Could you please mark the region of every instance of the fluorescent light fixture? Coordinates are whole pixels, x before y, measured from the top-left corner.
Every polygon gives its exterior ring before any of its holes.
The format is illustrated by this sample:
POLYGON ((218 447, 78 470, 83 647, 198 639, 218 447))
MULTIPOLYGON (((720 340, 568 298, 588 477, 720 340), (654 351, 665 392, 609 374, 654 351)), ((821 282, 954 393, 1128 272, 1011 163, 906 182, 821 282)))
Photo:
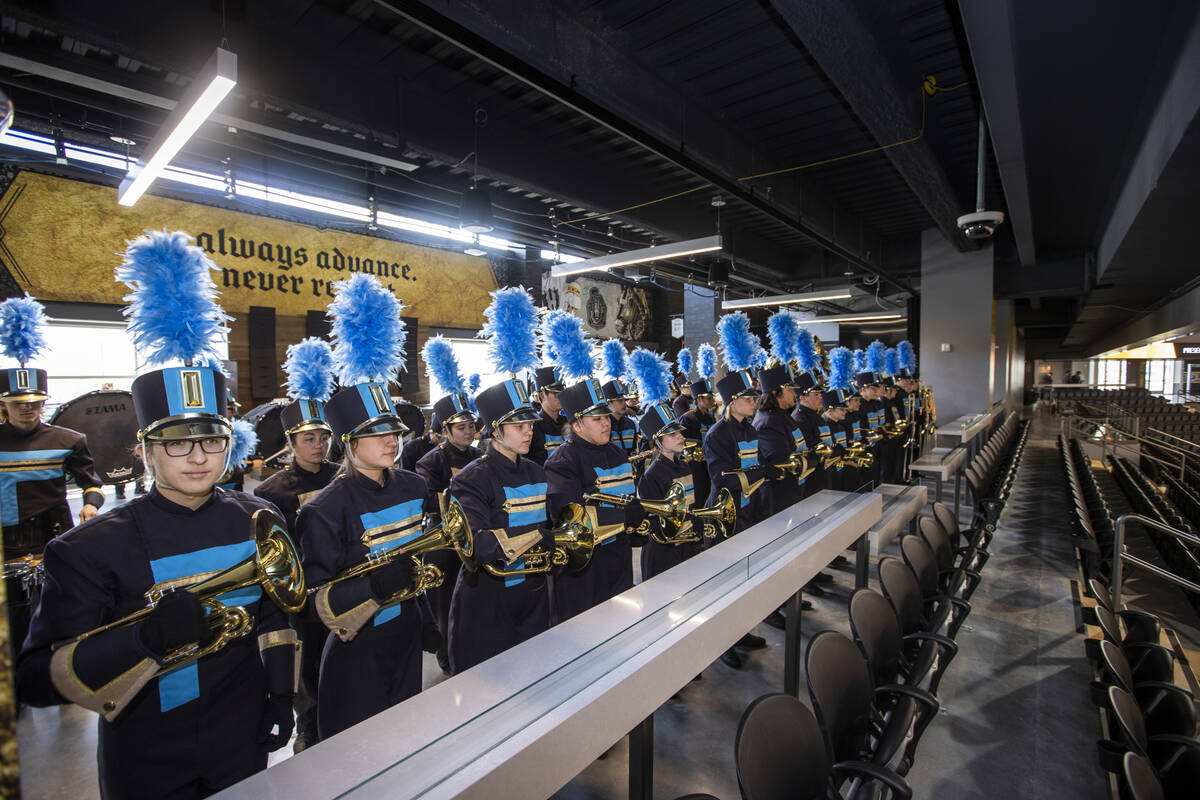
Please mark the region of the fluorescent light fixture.
POLYGON ((121 183, 118 192, 118 204, 131 207, 165 170, 173 159, 236 84, 237 60, 234 53, 219 47, 213 56, 163 125, 148 149, 149 157, 140 158, 121 183))
POLYGON ((752 307, 786 305, 850 299, 852 295, 849 289, 836 289, 832 290, 795 294, 763 296, 764 297, 729 300, 723 300, 722 305, 722 310, 733 310, 752 307))
POLYGON ((849 323, 882 320, 898 320, 906 317, 905 312, 891 311, 853 313, 841 315, 818 315, 809 321, 816 323, 849 323))
POLYGON ((542 249, 539 254, 541 259, 561 263, 577 263, 585 260, 581 257, 572 255, 559 252, 560 251, 542 249))
POLYGON ((584 260, 571 264, 556 264, 551 267, 551 277, 564 277, 599 270, 607 271, 619 267, 721 250, 723 245, 721 235, 712 236, 657 246, 652 246, 632 251, 611 254, 584 260))

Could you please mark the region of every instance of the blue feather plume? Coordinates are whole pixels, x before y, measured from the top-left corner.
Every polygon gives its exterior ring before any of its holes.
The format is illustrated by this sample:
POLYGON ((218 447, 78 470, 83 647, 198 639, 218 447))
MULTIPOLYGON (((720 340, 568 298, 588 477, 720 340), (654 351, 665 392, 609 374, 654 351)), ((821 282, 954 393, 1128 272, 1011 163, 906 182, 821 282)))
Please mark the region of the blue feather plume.
POLYGON ((761 346, 749 329, 749 319, 744 312, 734 312, 723 316, 717 321, 716 332, 726 366, 732 371, 740 371, 750 369, 753 365, 756 352, 761 346))
POLYGON ((244 466, 247 460, 258 444, 258 436, 254 428, 253 424, 243 419, 237 419, 232 422, 231 440, 229 446, 229 452, 227 457, 228 469, 234 469, 244 466))
POLYGON ((44 307, 27 293, 24 297, 13 297, 0 304, 0 348, 6 356, 15 360, 23 367, 48 346, 43 332, 47 321, 44 312, 44 307))
POLYGON ((623 379, 628 371, 627 352, 624 346, 619 340, 609 339, 603 342, 601 349, 602 363, 605 374, 612 380, 623 379))
POLYGON ((581 380, 591 376, 593 369, 591 350, 591 341, 585 337, 582 320, 577 316, 565 310, 553 310, 545 315, 542 325, 542 336, 548 351, 553 353, 557 365, 563 377, 569 380, 581 380))
POLYGON ((900 365, 899 360, 899 354, 895 348, 888 348, 885 352, 885 371, 887 375, 895 376, 899 374, 900 365))
POLYGON ((184 232, 149 231, 129 244, 122 264, 117 268, 116 277, 134 291, 122 298, 130 304, 124 311, 135 348, 143 354, 149 366, 181 361, 188 364, 219 367, 222 359, 215 346, 224 340, 228 330, 224 323, 230 319, 216 303, 217 290, 210 273, 217 267, 200 248, 189 244, 190 237, 184 232))
POLYGON ((886 347, 881 341, 875 340, 868 345, 866 352, 866 366, 869 371, 873 373, 879 374, 884 371, 884 364, 886 347))
POLYGON ((901 368, 911 370, 915 370, 917 365, 915 350, 912 344, 907 340, 903 340, 898 344, 897 349, 899 357, 899 363, 901 368))
POLYGON ((830 372, 829 381, 830 386, 837 389, 851 389, 853 376, 852 369, 852 354, 850 350, 844 347, 835 347, 829 353, 830 372))
POLYGON ((687 378, 689 377, 693 364, 693 357, 691 352, 687 348, 683 348, 678 352, 676 362, 677 372, 687 378))
POLYGON ((710 344, 706 343, 700 345, 697 350, 698 359, 697 368, 697 372, 700 378, 706 380, 711 380, 716 376, 717 362, 717 353, 715 347, 710 344))
POLYGON ((467 386, 460 370, 456 355, 450 342, 440 335, 427 339, 422 352, 427 374, 438 386, 443 395, 455 393, 467 393, 467 386))
POLYGON ((475 396, 479 389, 481 382, 481 375, 478 373, 472 373, 467 380, 467 396, 470 408, 473 414, 478 412, 475 404, 475 396))
POLYGON ((771 316, 767 321, 768 336, 772 354, 777 361, 786 366, 798 358, 798 344, 800 336, 800 328, 795 318, 788 311, 779 311, 771 316))
POLYGON ((866 371, 866 355, 864 350, 860 348, 853 351, 853 370, 856 375, 865 371, 866 371))
POLYGON ((360 273, 334 284, 335 298, 326 311, 332 322, 333 355, 336 372, 341 385, 348 386, 370 381, 391 382, 405 366, 405 326, 401 319, 403 307, 400 301, 372 275, 360 273))
POLYGON ((769 352, 760 346, 755 351, 752 360, 752 367, 757 370, 760 370, 765 368, 769 360, 769 352))
POLYGON ((497 371, 514 375, 526 369, 533 369, 538 364, 537 341, 538 313, 529 292, 522 287, 510 287, 491 292, 492 302, 483 312, 487 320, 479 335, 489 340, 488 355, 497 371))
POLYGON ((815 342, 812 335, 807 329, 801 328, 799 332, 797 343, 797 360, 799 369, 805 371, 810 371, 819 366, 820 359, 817 354, 815 342))
POLYGON ((647 407, 669 399, 671 379, 670 368, 666 361, 655 352, 639 347, 633 351, 628 360, 629 373, 638 385, 641 403, 647 407))
POLYGON ((331 396, 334 386, 333 373, 334 367, 332 350, 327 341, 317 337, 309 337, 289 346, 283 367, 287 377, 286 384, 288 396, 295 400, 308 399, 324 402, 331 396))

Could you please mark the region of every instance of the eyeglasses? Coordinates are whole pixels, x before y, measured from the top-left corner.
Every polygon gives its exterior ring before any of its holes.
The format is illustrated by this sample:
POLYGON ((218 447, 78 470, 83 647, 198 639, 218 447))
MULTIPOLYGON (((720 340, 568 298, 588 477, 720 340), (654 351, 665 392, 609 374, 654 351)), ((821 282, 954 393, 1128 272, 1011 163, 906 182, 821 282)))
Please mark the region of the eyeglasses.
POLYGON ((158 442, 169 457, 185 457, 192 453, 195 445, 199 443, 203 452, 207 454, 218 454, 226 451, 229 444, 229 437, 209 437, 201 439, 183 439, 158 442))

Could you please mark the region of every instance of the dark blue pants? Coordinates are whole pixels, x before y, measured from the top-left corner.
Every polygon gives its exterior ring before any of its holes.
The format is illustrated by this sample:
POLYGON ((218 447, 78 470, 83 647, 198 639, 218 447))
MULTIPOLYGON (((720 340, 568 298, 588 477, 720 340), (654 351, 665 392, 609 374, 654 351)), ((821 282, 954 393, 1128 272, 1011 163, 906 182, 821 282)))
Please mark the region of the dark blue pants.
POLYGON ((459 575, 449 613, 448 651, 452 668, 455 674, 472 667, 548 629, 550 620, 550 592, 545 574, 527 575, 521 580, 498 578, 481 570, 475 573, 464 570, 459 575))

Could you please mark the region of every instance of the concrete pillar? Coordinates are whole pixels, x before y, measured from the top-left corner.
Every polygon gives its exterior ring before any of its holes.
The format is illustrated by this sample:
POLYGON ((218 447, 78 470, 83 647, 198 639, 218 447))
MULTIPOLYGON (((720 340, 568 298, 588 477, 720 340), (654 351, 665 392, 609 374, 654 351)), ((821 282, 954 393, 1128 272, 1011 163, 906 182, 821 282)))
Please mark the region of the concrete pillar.
POLYGON ((939 426, 965 414, 976 414, 988 410, 993 393, 994 374, 993 299, 993 253, 990 245, 973 252, 959 252, 936 229, 922 233, 921 322, 921 351, 918 355, 921 379, 934 387, 939 426))
MULTIPOLYGON (((715 326, 719 311, 719 298, 708 287, 687 285, 684 291, 684 343, 695 357, 698 346, 705 343, 715 344, 715 326)), ((691 379, 695 381, 699 377, 693 372, 691 379)))

